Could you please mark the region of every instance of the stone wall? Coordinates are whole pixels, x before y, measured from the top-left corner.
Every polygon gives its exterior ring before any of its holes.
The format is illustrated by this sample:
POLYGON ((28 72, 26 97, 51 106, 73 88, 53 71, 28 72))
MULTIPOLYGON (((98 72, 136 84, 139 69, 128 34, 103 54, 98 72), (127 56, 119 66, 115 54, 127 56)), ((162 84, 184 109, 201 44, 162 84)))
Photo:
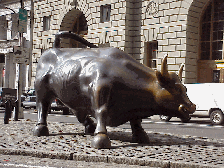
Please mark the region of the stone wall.
POLYGON ((197 63, 199 52, 199 47, 200 19, 201 15, 209 0, 169 0, 156 0, 152 1, 143 1, 142 6, 142 28, 141 32, 142 38, 141 58, 145 57, 144 56, 144 42, 149 41, 158 40, 158 64, 157 69, 160 70, 161 60, 165 54, 168 54, 168 70, 173 71, 178 71, 181 63, 185 63, 185 66, 183 74, 184 80, 182 80, 186 83, 193 83, 197 82, 197 63), (151 2, 155 2, 151 4, 151 2))
MULTIPOLYGON (((173 71, 178 71, 181 63, 185 63, 186 51, 186 32, 187 22, 188 10, 193 0, 182 1, 176 0, 158 0, 151 4, 149 1, 144 1, 142 8, 142 41, 151 41, 155 40, 158 41, 158 57, 157 66, 159 70, 161 69, 160 64, 161 66, 161 60, 165 54, 168 54, 168 70, 173 71)), ((143 47, 141 53, 144 53, 144 47, 143 47)), ((185 70, 183 76, 185 79, 185 70)), ((142 47, 144 44, 142 42, 142 47)))
POLYGON ((76 16, 84 15, 86 19, 88 30, 82 34, 85 38, 92 43, 101 46, 106 46, 117 47, 125 51, 142 63, 145 55, 144 42, 158 41, 158 46, 157 69, 161 70, 161 60, 165 54, 168 54, 168 69, 171 71, 177 72, 182 62, 185 63, 183 75, 185 83, 193 83, 197 82, 197 64, 199 49, 200 18, 203 10, 209 0, 155 0, 151 1, 145 0, 79 0, 47 0, 35 2, 34 11, 35 11, 34 24, 34 29, 33 72, 32 76, 35 77, 36 68, 36 64, 43 50, 52 47, 54 39, 54 34, 59 31, 66 30, 71 31, 76 21, 76 16), (107 5, 111 5, 110 21, 104 22, 100 22, 100 11, 101 5, 107 5), (50 16, 51 20, 50 31, 43 31, 43 16, 50 16))
POLYGON ((74 0, 47 0, 43 1, 39 1, 35 2, 34 9, 34 24, 33 61, 32 74, 33 80, 33 84, 36 73, 36 65, 41 55, 41 51, 52 47, 54 40, 54 36, 57 32, 65 30, 72 31, 73 25, 75 21, 75 17, 81 13, 85 16, 87 22, 88 28, 87 34, 84 35, 84 39, 85 38, 92 43, 98 45, 107 43, 107 46, 117 47, 124 51, 125 45, 125 27, 126 23, 125 21, 126 13, 126 9, 127 9, 125 0, 106 0, 102 1, 86 0, 78 0, 76 4, 74 0), (108 4, 112 5, 111 6, 110 21, 106 22, 100 22, 100 9, 101 5, 106 5, 108 4), (51 20, 50 29, 49 31, 43 31, 43 16, 50 16, 51 20))

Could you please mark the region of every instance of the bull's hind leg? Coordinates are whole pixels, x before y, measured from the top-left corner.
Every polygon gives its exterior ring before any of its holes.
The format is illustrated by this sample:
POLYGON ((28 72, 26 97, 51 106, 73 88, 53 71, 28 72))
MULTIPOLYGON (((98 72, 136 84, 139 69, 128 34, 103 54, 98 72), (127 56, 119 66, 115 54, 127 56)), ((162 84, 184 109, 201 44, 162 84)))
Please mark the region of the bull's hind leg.
POLYGON ((47 126, 47 118, 48 110, 50 110, 50 101, 46 100, 47 101, 41 101, 37 99, 37 104, 38 118, 38 122, 33 132, 34 136, 49 136, 49 132, 47 126))
POLYGON ((139 143, 149 143, 149 138, 147 134, 144 130, 141 125, 142 120, 140 119, 134 119, 130 121, 130 123, 132 131, 132 142, 139 143))
POLYGON ((88 113, 88 109, 76 109, 76 111, 74 111, 75 114, 79 122, 83 124, 85 127, 85 134, 90 134, 94 133, 95 129, 96 129, 96 125, 92 119, 87 115, 88 113))
POLYGON ((83 124, 85 127, 85 134, 91 134, 95 132, 96 126, 96 125, 92 119, 88 116, 85 118, 85 120, 83 124))

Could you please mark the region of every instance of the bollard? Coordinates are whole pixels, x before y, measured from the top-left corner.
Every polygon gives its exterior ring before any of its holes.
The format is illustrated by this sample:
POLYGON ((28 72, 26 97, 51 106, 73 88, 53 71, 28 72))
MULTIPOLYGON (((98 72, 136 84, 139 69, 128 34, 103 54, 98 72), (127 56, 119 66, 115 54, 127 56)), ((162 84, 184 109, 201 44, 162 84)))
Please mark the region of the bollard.
POLYGON ((7 100, 5 103, 5 111, 4 120, 4 124, 8 124, 9 123, 9 119, 11 115, 11 104, 10 100, 7 100))
POLYGON ((18 104, 18 100, 16 100, 15 103, 15 110, 14 117, 14 121, 20 121, 18 119, 19 109, 18 104))

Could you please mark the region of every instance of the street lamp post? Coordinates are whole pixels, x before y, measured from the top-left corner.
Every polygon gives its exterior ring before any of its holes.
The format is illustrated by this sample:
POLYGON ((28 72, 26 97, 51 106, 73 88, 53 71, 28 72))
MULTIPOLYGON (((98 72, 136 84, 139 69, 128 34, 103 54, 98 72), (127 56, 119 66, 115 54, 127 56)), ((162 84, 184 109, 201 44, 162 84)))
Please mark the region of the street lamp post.
MULTIPOLYGON (((21 103, 22 87, 23 87, 22 85, 23 77, 22 79, 23 75, 23 66, 25 66, 21 63, 19 63, 19 72, 18 87, 18 95, 17 93, 18 97, 17 96, 18 104, 18 114, 19 112, 18 117, 19 119, 23 119, 24 117, 23 108, 21 107, 21 103)), ((23 32, 19 32, 20 36, 20 46, 23 48, 24 45, 23 32)), ((23 0, 19 1, 21 2, 21 9, 25 8, 24 7, 23 0)))

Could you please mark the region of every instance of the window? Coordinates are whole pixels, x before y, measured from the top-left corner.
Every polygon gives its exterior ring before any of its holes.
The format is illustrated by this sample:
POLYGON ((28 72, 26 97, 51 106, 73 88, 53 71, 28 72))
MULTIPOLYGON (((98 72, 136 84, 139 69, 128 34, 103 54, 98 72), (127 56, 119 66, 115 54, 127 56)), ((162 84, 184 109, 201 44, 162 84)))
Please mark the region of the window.
POLYGON ((212 0, 205 11, 202 17, 201 32, 201 41, 200 45, 201 49, 201 60, 220 60, 224 58, 224 47, 223 49, 224 42, 223 44, 224 36, 224 1, 222 0, 212 0))
POLYGON ((44 16, 43 19, 43 31, 47 31, 50 30, 50 16, 44 16))
POLYGON ((5 63, 5 54, 1 53, 0 54, 0 63, 5 63))
POLYGON ((213 70, 213 83, 219 83, 220 79, 220 70, 213 70))
POLYGON ((100 22, 106 22, 110 21, 111 6, 112 5, 101 5, 100 10, 100 22))
POLYGON ((7 40, 7 28, 8 24, 7 23, 6 16, 0 16, 0 40, 7 40))
POLYGON ((149 67, 153 68, 157 68, 157 60, 158 46, 158 42, 156 41, 152 41, 150 42, 145 42, 145 53, 144 64, 149 67))

